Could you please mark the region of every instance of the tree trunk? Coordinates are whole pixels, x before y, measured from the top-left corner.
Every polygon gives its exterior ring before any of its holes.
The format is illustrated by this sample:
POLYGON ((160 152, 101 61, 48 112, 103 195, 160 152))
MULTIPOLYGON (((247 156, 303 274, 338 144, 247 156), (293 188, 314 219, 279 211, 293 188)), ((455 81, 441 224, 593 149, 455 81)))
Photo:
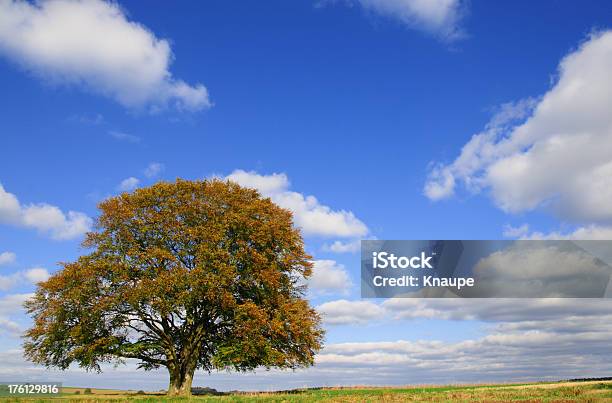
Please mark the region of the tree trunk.
POLYGON ((167 396, 191 396, 191 389, 195 368, 191 369, 185 369, 180 367, 173 369, 169 367, 170 377, 170 381, 167 396))

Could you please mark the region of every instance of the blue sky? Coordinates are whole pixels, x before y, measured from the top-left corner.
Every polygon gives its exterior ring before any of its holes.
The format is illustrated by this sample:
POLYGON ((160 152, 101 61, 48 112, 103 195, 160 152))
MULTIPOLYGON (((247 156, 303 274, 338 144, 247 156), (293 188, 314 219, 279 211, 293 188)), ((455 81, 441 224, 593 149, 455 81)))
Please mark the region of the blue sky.
MULTIPOLYGON (((316 368, 298 377, 303 384, 343 383, 352 370, 364 369, 347 358, 346 343, 356 343, 367 353, 393 363, 394 347, 369 343, 425 340, 461 350, 467 342, 486 343, 500 333, 545 331, 529 328, 531 301, 524 302, 511 319, 496 316, 509 308, 496 302, 488 312, 466 302, 453 306, 439 302, 411 302, 399 309, 393 302, 359 301, 357 253, 330 250, 335 241, 351 244, 360 238, 397 239, 497 239, 505 237, 611 237, 607 172, 612 161, 610 118, 602 110, 610 108, 611 79, 602 72, 610 71, 612 9, 607 2, 512 1, 504 2, 441 0, 424 7, 410 0, 162 2, 42 1, 4 0, 0 2, 0 185, 0 253, 7 252, 1 267, 0 346, 11 364, 0 371, 0 379, 18 368, 20 376, 46 376, 19 359, 19 331, 29 324, 13 296, 31 292, 37 279, 57 269, 56 262, 74 259, 84 251, 78 246, 100 200, 132 185, 141 186, 178 177, 193 179, 235 174, 246 184, 267 188, 262 192, 293 211, 310 229, 305 232, 308 249, 319 263, 320 274, 310 299, 328 318, 328 351, 316 368), (552 138, 567 142, 582 160, 548 148, 552 138), (567 92, 583 84, 571 98, 575 105, 567 106, 567 92), (597 195, 579 202, 573 194, 597 195), (477 145, 472 135, 488 132, 477 145), (465 144, 478 152, 460 154, 465 144), (558 119, 567 131, 550 127, 558 119), (584 144, 575 139, 586 133, 590 136, 584 144), (503 140, 518 144, 508 151, 503 140), (154 163, 158 170, 145 172, 154 163)), ((569 359, 575 361, 610 350, 594 341, 591 349, 564 351, 562 355, 535 357, 534 366, 508 360, 507 372, 471 373, 458 364, 442 372, 417 373, 401 358, 393 375, 372 378, 371 383, 441 382, 558 377, 609 370, 609 364, 594 362, 590 366, 542 370, 546 360, 569 359)), ((248 387, 274 388, 295 385, 295 377, 274 373, 243 378, 221 375, 201 382, 230 388, 237 378, 248 387)), ((96 378, 74 371, 58 376, 70 385, 106 382, 125 387, 120 377, 96 378)), ((605 301, 586 304, 593 308, 581 316, 612 315, 612 308, 605 301)), ((553 324, 568 307, 561 300, 543 316, 553 324)), ((160 374, 150 387, 164 387, 166 374, 160 374)), ((551 324, 551 338, 568 336, 551 324)))

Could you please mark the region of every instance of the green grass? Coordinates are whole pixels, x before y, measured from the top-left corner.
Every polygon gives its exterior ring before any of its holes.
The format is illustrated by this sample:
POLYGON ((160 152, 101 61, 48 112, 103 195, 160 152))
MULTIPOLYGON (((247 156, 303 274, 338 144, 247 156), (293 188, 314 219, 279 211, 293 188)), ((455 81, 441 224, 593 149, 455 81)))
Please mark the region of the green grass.
POLYGON ((127 391, 92 389, 93 394, 82 394, 75 394, 76 388, 66 388, 62 396, 51 398, 4 398, 0 400, 16 402, 52 402, 67 401, 71 402, 130 401, 139 403, 168 401, 172 402, 191 401, 216 403, 235 402, 314 402, 321 401, 344 402, 403 402, 407 401, 454 402, 612 402, 612 381, 593 381, 591 382, 575 382, 499 385, 408 387, 376 388, 372 387, 347 388, 320 388, 268 393, 244 393, 240 392, 223 394, 216 396, 196 396, 189 398, 168 398, 160 394, 137 395, 135 391, 127 391))

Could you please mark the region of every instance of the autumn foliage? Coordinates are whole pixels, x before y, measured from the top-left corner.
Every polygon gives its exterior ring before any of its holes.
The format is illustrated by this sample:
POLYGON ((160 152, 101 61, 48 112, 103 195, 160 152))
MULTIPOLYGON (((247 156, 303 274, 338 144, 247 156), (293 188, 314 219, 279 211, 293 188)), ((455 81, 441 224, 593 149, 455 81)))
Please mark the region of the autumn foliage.
POLYGON ((99 371, 102 363, 136 359, 144 370, 166 367, 170 375, 169 394, 189 394, 195 369, 250 371, 259 367, 296 368, 312 365, 315 353, 320 349, 323 334, 319 317, 304 298, 305 282, 311 272, 310 256, 305 253, 300 232, 292 225, 292 215, 255 191, 221 180, 190 181, 178 180, 172 183, 163 182, 104 200, 98 207, 101 211, 95 230, 87 235, 84 244, 90 253, 82 256, 76 262, 62 263, 62 269, 40 285, 35 295, 25 306, 34 319, 34 326, 26 333, 25 356, 38 364, 65 369, 74 363, 86 369, 99 371))

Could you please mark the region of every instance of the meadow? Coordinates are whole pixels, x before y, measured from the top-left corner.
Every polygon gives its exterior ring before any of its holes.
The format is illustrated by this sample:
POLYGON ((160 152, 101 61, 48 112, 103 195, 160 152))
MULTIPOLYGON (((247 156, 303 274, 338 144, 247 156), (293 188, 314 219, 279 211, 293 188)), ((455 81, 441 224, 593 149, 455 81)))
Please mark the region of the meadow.
POLYGON ((64 388, 60 396, 49 398, 24 397, 18 398, 0 398, 1 401, 14 402, 50 402, 69 401, 74 402, 127 401, 142 402, 185 401, 190 400, 204 402, 313 402, 321 401, 340 402, 403 402, 407 401, 432 402, 612 402, 612 381, 586 381, 584 382, 564 382, 521 384, 442 386, 371 387, 345 387, 304 389, 276 392, 231 392, 223 393, 210 391, 206 394, 194 396, 190 398, 169 398, 161 393, 104 389, 64 388))

